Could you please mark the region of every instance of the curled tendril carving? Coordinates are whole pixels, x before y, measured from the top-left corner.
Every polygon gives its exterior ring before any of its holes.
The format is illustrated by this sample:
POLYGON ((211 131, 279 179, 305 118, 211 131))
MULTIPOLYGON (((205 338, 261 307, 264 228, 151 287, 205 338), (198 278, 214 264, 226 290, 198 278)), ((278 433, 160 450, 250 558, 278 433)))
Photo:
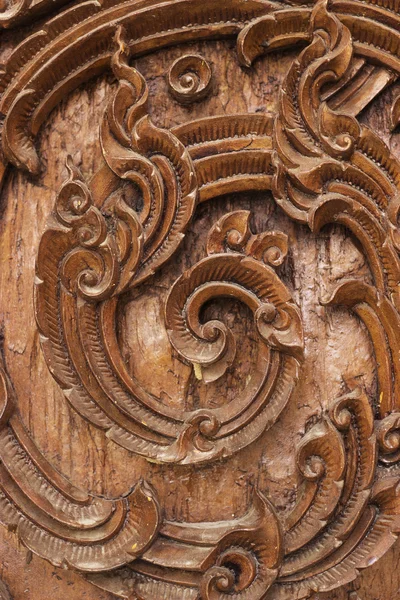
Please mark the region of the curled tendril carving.
MULTIPOLYGON (((141 226, 134 211, 120 198, 114 197, 109 200, 102 213, 94 206, 89 189, 84 183, 78 170, 74 167, 69 159, 67 166, 69 173, 69 178, 62 187, 58 196, 54 214, 59 234, 58 239, 63 238, 63 243, 58 250, 52 247, 53 259, 57 260, 57 252, 63 254, 63 262, 60 272, 61 283, 69 293, 78 295, 86 300, 99 301, 121 292, 129 283, 135 273, 142 254, 143 238, 141 226), (64 255, 66 247, 69 251, 64 255)), ((38 276, 41 281, 40 272, 38 270, 38 276)))
POLYGON ((380 453, 380 460, 387 465, 397 464, 400 460, 400 414, 397 412, 393 412, 376 424, 376 432, 380 453))
MULTIPOLYGON (((396 409, 399 396, 399 363, 398 359, 399 299, 400 261, 399 257, 398 226, 400 164, 378 136, 347 112, 332 109, 325 97, 326 86, 346 82, 355 52, 353 20, 341 18, 328 10, 325 2, 319 1, 312 10, 303 8, 280 13, 259 19, 245 28, 238 38, 242 60, 250 61, 260 54, 260 35, 264 36, 263 47, 272 49, 278 42, 282 45, 301 38, 310 42, 293 63, 280 90, 279 108, 275 123, 272 159, 275 171, 273 178, 272 189, 276 202, 295 220, 308 223, 313 232, 317 232, 328 223, 338 223, 348 228, 357 238, 362 246, 373 276, 374 286, 351 280, 343 283, 327 298, 321 299, 325 305, 343 304, 351 308, 364 321, 373 341, 378 364, 380 413, 382 417, 396 409)), ((381 27, 379 17, 376 26, 378 31, 381 27)))
POLYGON ((122 566, 146 550, 156 538, 162 521, 162 516, 155 492, 145 481, 138 481, 127 497, 111 500, 92 496, 77 488, 55 470, 36 447, 26 430, 15 407, 12 389, 2 358, 0 364, 0 451, 1 455, 0 474, 0 522, 10 530, 15 532, 25 547, 57 566, 74 569, 80 572, 105 572, 122 566))
MULTIPOLYGON (((203 381, 207 383, 222 376, 235 359, 235 341, 230 331, 220 322, 199 323, 199 309, 210 299, 232 293, 251 308, 260 338, 257 363, 244 391, 237 400, 216 410, 179 411, 163 405, 128 372, 115 334, 118 297, 132 287, 137 287, 163 265, 178 248, 196 205, 199 187, 213 185, 212 177, 202 181, 203 160, 196 161, 197 146, 206 146, 222 125, 217 118, 212 129, 195 124, 194 129, 173 132, 155 127, 149 118, 147 85, 141 74, 128 64, 127 46, 120 27, 116 35, 117 50, 112 59, 112 68, 120 84, 105 113, 100 132, 105 164, 87 187, 76 169, 69 163, 70 178, 60 190, 53 215, 41 242, 37 261, 36 304, 37 321, 42 335, 42 347, 51 370, 72 406, 120 445, 154 460, 166 462, 200 462, 229 455, 251 442, 274 423, 288 401, 295 384, 303 346, 300 313, 274 270, 286 257, 288 246, 285 234, 270 232, 252 236, 248 226, 249 213, 241 212, 224 217, 210 232, 207 257, 174 285, 166 305, 166 324, 173 346, 182 357, 201 369, 203 381), (120 187, 125 180, 140 188, 143 199, 142 209, 136 211, 126 203, 120 187), (193 157, 180 139, 194 134, 193 157), (189 307, 187 323, 181 312, 185 304, 189 307), (211 283, 214 276, 221 268, 223 272, 211 283), (73 328, 71 314, 78 325, 73 328), (60 317, 54 321, 54 310, 60 317)), ((240 158, 233 166, 241 182, 254 176, 252 163, 240 158)), ((267 123, 259 119, 248 132, 254 135, 254 127, 264 136, 267 123)), ((261 153, 256 150, 255 163, 261 178, 261 153)), ((218 193, 221 176, 218 170, 213 194, 218 193)), ((226 158, 217 152, 216 167, 226 158)), ((243 135, 247 136, 247 129, 238 124, 243 135)))
POLYGON ((201 597, 205 600, 222 600, 231 596, 238 600, 261 600, 276 579, 282 556, 282 533, 280 524, 275 511, 271 504, 260 494, 256 494, 253 503, 254 522, 246 527, 238 528, 233 532, 226 535, 219 543, 215 551, 215 564, 206 570, 202 578, 201 587, 201 597))
POLYGON ((257 236, 251 235, 248 225, 249 214, 246 210, 224 216, 210 231, 208 242, 208 252, 209 256, 180 277, 171 289, 166 305, 166 324, 172 345, 184 359, 201 367, 202 378, 207 382, 222 376, 235 358, 235 340, 223 323, 214 321, 201 324, 200 313, 205 303, 217 297, 225 296, 234 297, 246 304, 253 313, 255 324, 260 337, 270 348, 301 360, 303 351, 303 337, 300 313, 289 293, 272 268, 256 257, 278 263, 283 260, 282 251, 287 249, 287 238, 281 233, 270 232, 257 236), (227 252, 220 251, 226 243, 227 252), (237 248, 239 252, 232 252, 231 248, 237 248))
POLYGON ((210 93, 212 85, 212 73, 210 65, 202 56, 194 54, 189 54, 177 59, 172 65, 168 74, 168 87, 171 93, 177 100, 183 104, 188 104, 203 99, 210 93))

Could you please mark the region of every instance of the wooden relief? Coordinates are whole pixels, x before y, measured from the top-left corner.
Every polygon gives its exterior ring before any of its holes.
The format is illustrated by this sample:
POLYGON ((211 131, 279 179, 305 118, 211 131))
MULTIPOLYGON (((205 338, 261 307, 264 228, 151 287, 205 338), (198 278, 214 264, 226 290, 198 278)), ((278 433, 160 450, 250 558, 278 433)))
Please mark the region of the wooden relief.
MULTIPOLYGON (((345 587, 390 550, 400 532, 400 161, 391 147, 359 115, 400 73, 400 9, 396 0, 339 0, 284 3, 266 0, 109 0, 67 4, 23 1, 2 8, 0 24, 27 33, 5 60, 0 79, 2 184, 16 171, 34 186, 47 170, 38 145, 41 129, 53 110, 73 91, 107 72, 112 81, 95 135, 101 152, 89 177, 72 155, 60 168, 58 188, 35 248, 34 301, 36 347, 52 386, 81 425, 119 453, 119 466, 142 464, 140 477, 134 471, 120 495, 93 492, 56 468, 37 444, 23 414, 21 387, 4 348, 0 376, 0 521, 32 555, 83 577, 89 587, 134 600, 298 600, 345 587), (307 311, 353 320, 371 351, 371 377, 344 377, 328 394, 307 387, 311 339, 307 311), (203 107, 221 92, 206 46, 226 39, 242 73, 252 72, 265 54, 290 62, 278 92, 275 112, 227 110, 209 114, 203 107), (299 229, 313 242, 332 225, 344 232, 364 266, 337 277, 310 302, 298 291, 293 230, 299 229), (157 286, 162 287, 160 332, 147 328, 142 344, 153 338, 169 350, 168 361, 156 344, 146 366, 123 345, 128 326, 124 312, 129 302, 146 299, 157 286), (230 513, 215 492, 217 484, 232 498, 240 478, 228 475, 241 464, 261 469, 261 449, 272 465, 293 461, 293 485, 276 477, 278 492, 264 484, 260 472, 247 488, 240 508, 230 513), (154 84, 139 67, 138 59, 172 47, 176 56, 165 69, 164 95, 187 118, 168 127, 159 125, 152 112, 154 84), (186 517, 168 509, 168 481, 188 481, 188 501, 200 506, 201 519, 188 509, 186 517), (168 398, 149 384, 152 370, 170 376, 172 361, 185 381, 180 399, 168 398), (199 217, 219 206, 222 197, 236 200, 207 221, 203 247, 184 246, 199 217), (239 307, 251 334, 246 342, 223 312, 227 302, 239 307), (272 439, 291 438, 290 453, 273 457, 272 439), (255 213, 272 210, 281 216, 257 228, 255 213), (167 284, 159 284, 168 267, 172 276, 167 284), (273 203, 254 201, 271 195, 273 203), (311 412, 299 410, 300 399, 311 412)), ((400 94, 385 108, 393 131, 400 122, 400 94)), ((44 398, 28 387, 38 411, 44 398)), ((3 308, 5 332, 14 316, 3 308)), ((8 588, 0 586, 0 598, 10 598, 8 588)), ((350 362, 358 359, 344 346, 350 362)))

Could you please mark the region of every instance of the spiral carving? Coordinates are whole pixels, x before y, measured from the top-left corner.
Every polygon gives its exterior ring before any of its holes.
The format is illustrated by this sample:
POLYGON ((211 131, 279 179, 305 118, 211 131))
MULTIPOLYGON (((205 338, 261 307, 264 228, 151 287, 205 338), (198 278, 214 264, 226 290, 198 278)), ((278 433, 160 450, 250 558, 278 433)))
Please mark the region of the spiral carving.
POLYGON ((203 578, 202 587, 202 597, 206 600, 218 600, 222 598, 226 595, 237 594, 247 589, 255 579, 257 572, 257 563, 255 555, 248 551, 242 548, 231 548, 221 554, 217 562, 217 566, 211 567, 206 573, 203 578))
POLYGON ((195 54, 191 54, 178 58, 172 65, 168 74, 168 87, 170 92, 180 103, 187 104, 204 99, 210 92, 212 84, 212 73, 210 65, 202 56, 195 54))
MULTIPOLYGON (((259 334, 259 346, 256 364, 240 397, 219 409, 186 411, 164 408, 128 374, 117 341, 114 337, 117 301, 119 295, 131 286, 146 259, 147 237, 146 221, 128 206, 118 189, 95 205, 91 190, 83 181, 77 169, 69 163, 70 176, 61 189, 53 213, 39 249, 36 286, 36 314, 44 353, 73 407, 92 420, 95 409, 95 424, 109 431, 110 436, 126 448, 161 462, 200 462, 228 455, 246 445, 274 423, 288 401, 297 380, 298 362, 301 358, 303 345, 300 314, 287 289, 269 263, 278 263, 287 250, 287 238, 283 233, 269 232, 253 235, 248 227, 249 213, 240 211, 227 215, 211 229, 208 247, 210 255, 177 280, 166 303, 166 324, 173 347, 193 364, 196 376, 206 383, 221 377, 235 359, 236 344, 233 333, 223 322, 216 320, 201 323, 199 311, 207 300, 228 294, 247 304, 253 313, 255 326, 259 334), (152 429, 152 440, 148 440, 147 427, 152 429), (54 309, 61 317, 56 320, 52 317, 54 309), (71 322, 73 313, 77 327, 71 322)), ((169 255, 173 242, 169 239, 164 257, 159 243, 154 257, 161 262, 169 255)), ((134 165, 148 164, 150 160, 128 149, 134 165)), ((126 64, 122 62, 119 67, 133 76, 126 64)), ((176 161, 181 144, 173 145, 176 161)), ((121 87, 118 92, 120 99, 125 91, 131 88, 121 87)), ((183 226, 180 216, 176 227, 183 226)), ((161 236, 167 232, 163 223, 161 236)))
MULTIPOLYGON (((142 250, 142 229, 133 210, 117 196, 111 199, 102 212, 94 205, 90 190, 83 180, 79 171, 68 157, 67 164, 69 177, 60 190, 56 203, 54 215, 58 222, 58 235, 62 242, 57 251, 65 253, 60 270, 60 278, 63 285, 70 293, 76 293, 86 300, 99 301, 109 297, 127 284, 135 272, 142 250)), ((42 277, 38 272, 40 281, 42 277)))
MULTIPOLYGON (((243 600, 305 598, 348 582, 389 548, 400 531, 400 490, 397 476, 376 480, 376 459, 388 467, 400 459, 400 359, 399 164, 378 137, 357 122, 348 101, 378 94, 381 83, 362 69, 377 68, 400 74, 400 15, 391 0, 326 0, 287 9, 264 0, 230 0, 226 3, 183 0, 159 2, 116 1, 109 3, 85 2, 46 24, 37 39, 25 39, 7 65, 1 82, 2 146, 6 159, 35 173, 40 165, 32 144, 41 124, 59 96, 110 65, 120 84, 108 106, 100 131, 104 164, 88 187, 71 164, 70 178, 61 191, 40 245, 37 273, 37 318, 47 364, 72 407, 123 447, 149 458, 149 462, 200 463, 226 457, 250 444, 277 421, 294 388, 304 345, 300 313, 276 269, 288 254, 288 236, 274 231, 252 234, 247 210, 222 217, 210 232, 206 257, 178 278, 167 301, 166 317, 170 340, 180 358, 194 365, 194 375, 205 383, 219 378, 234 365, 236 340, 224 321, 203 321, 203 305, 215 297, 232 296, 249 307, 257 334, 257 357, 243 391, 223 406, 185 411, 158 401, 127 371, 116 334, 118 295, 150 279, 177 251, 199 203, 227 193, 270 190, 287 215, 316 231, 332 221, 350 229, 361 243, 372 273, 372 285, 348 279, 335 290, 328 304, 346 305, 364 321, 373 341, 377 366, 378 392, 376 398, 359 389, 333 401, 327 411, 314 416, 296 452, 298 483, 292 501, 278 516, 260 497, 243 517, 207 523, 164 522, 150 488, 141 483, 131 497, 115 503, 88 500, 68 487, 60 494, 59 477, 41 462, 11 416, 10 383, 0 368, 0 513, 10 530, 22 516, 27 521, 17 532, 22 542, 55 565, 69 564, 81 571, 106 570, 95 581, 108 581, 125 596, 178 598, 193 594, 205 600, 243 600), (162 129, 151 122, 147 81, 128 61, 157 47, 239 33, 239 57, 247 66, 260 53, 300 42, 306 43, 281 86, 277 119, 263 112, 251 115, 220 114, 162 129), (123 201, 121 180, 133 184, 142 197, 137 214, 123 201), (47 510, 52 520, 44 519, 39 541, 36 526, 47 510), (117 24, 117 52, 110 37, 117 24), (118 584, 119 575, 130 589, 126 594, 118 584), (331 103, 332 96, 344 91, 341 102, 331 103), (10 419, 14 433, 3 426, 10 419)), ((212 68, 202 56, 186 55, 174 62, 166 78, 170 93, 183 105, 203 99, 212 89, 212 68)), ((392 126, 399 123, 400 103, 397 98, 392 110, 392 126)))
POLYGON ((277 576, 282 549, 282 536, 281 527, 275 511, 270 502, 257 491, 252 511, 253 519, 243 528, 238 526, 235 531, 225 536, 220 542, 214 553, 214 564, 203 575, 200 588, 202 600, 221 600, 232 597, 238 600, 259 600, 263 598, 277 576))
POLYGON ((210 231, 207 247, 209 257, 201 261, 177 280, 172 288, 166 304, 166 323, 171 343, 180 355, 187 361, 195 365, 201 365, 204 382, 212 381, 222 376, 234 360, 236 349, 234 337, 224 323, 214 320, 202 324, 199 317, 202 307, 207 301, 224 296, 234 297, 246 304, 253 313, 256 327, 261 339, 271 348, 293 356, 300 362, 303 352, 303 337, 300 313, 291 298, 290 294, 273 269, 261 260, 279 264, 287 249, 287 238, 284 233, 268 232, 257 235, 251 235, 248 222, 250 214, 246 211, 240 211, 223 216, 210 231))
POLYGON ((400 413, 394 412, 385 418, 377 424, 376 429, 377 439, 379 447, 379 460, 384 463, 389 465, 394 464, 400 461, 400 413))

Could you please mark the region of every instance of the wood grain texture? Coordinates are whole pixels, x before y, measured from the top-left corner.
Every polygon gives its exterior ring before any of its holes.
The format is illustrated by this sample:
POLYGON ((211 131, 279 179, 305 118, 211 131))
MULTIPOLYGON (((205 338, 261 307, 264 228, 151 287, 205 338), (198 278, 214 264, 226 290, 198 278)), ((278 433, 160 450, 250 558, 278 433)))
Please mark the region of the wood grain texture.
MULTIPOLYGON (((72 410, 46 364, 35 319, 33 296, 36 262, 42 237, 54 209, 59 191, 67 179, 67 155, 81 172, 78 177, 88 184, 105 163, 98 132, 106 109, 117 90, 116 78, 108 74, 78 89, 56 107, 39 133, 36 150, 41 162, 41 173, 34 177, 20 170, 10 169, 2 191, 0 232, 2 341, 5 361, 22 420, 42 454, 76 487, 110 499, 128 495, 138 480, 144 477, 162 504, 164 540, 179 522, 189 530, 193 523, 233 521, 236 532, 253 504, 256 489, 275 507, 269 518, 290 519, 304 481, 296 465, 296 447, 301 448, 317 429, 321 438, 330 431, 331 421, 321 421, 336 399, 345 397, 362 387, 367 413, 370 400, 376 410, 381 389, 373 343, 361 318, 345 306, 324 306, 319 299, 328 298, 339 285, 349 279, 374 286, 374 277, 357 239, 344 226, 327 224, 320 232, 311 232, 306 225, 296 223, 275 203, 271 191, 240 191, 200 202, 182 243, 157 273, 137 286, 122 290, 117 310, 117 336, 121 355, 129 374, 141 387, 158 399, 161 412, 167 408, 177 414, 196 411, 232 410, 249 383, 259 352, 259 332, 251 310, 235 298, 221 298, 203 308, 202 320, 218 319, 228 326, 237 342, 234 362, 226 362, 224 374, 212 372, 207 383, 185 357, 185 347, 171 341, 163 316, 167 298, 181 276, 206 258, 210 249, 212 228, 223 226, 225 215, 249 210, 252 236, 272 231, 286 234, 289 254, 274 271, 300 310, 305 353, 294 392, 276 424, 253 440, 249 438, 237 454, 232 446, 224 459, 196 466, 174 455, 174 464, 162 464, 162 457, 130 452, 72 410)), ((279 112, 278 95, 297 52, 292 50, 261 57, 250 70, 239 66, 234 40, 188 43, 132 60, 131 65, 143 75, 149 91, 148 114, 156 128, 167 127, 183 143, 185 133, 179 126, 207 116, 255 113, 267 117, 279 112), (172 88, 171 68, 184 56, 195 56, 206 62, 212 75, 212 85, 191 101, 172 88)), ((14 598, 114 598, 88 581, 127 597, 131 592, 131 570, 122 570, 118 577, 88 574, 86 581, 71 571, 52 566, 17 544, 14 534, 1 530, 2 576, 14 598), (44 587, 36 586, 39 576, 44 587)), ((375 565, 340 589, 314 595, 314 599, 347 600, 354 591, 361 600, 395 600, 398 595, 398 543, 375 565)), ((359 118, 361 123, 369 125, 388 145, 393 155, 400 158, 400 135, 390 131, 391 107, 397 95, 395 86, 376 99, 359 118)), ((144 541, 138 571, 145 580, 149 564, 160 560, 158 552, 144 541)), ((147 586, 135 576, 136 592, 144 597, 164 597, 166 590, 147 586)), ((299 530, 297 540, 286 540, 287 549, 307 543, 310 532, 299 530)), ((204 75, 201 71, 183 81, 184 87, 198 86, 204 75)), ((137 208, 139 195, 127 187, 124 197, 137 208)), ((202 583, 201 596, 213 598, 211 589, 202 583)), ((267 598, 281 598, 279 589, 272 588, 267 598)), ((332 433, 331 443, 341 445, 339 433, 332 433)), ((202 156, 191 153, 191 160, 199 166, 202 156)), ((292 597, 304 598, 302 589, 290 592, 292 597)), ((323 518, 315 502, 315 522, 323 518)), ((202 64, 192 60, 189 69, 200 69, 202 64)), ((275 569, 273 556, 265 576, 275 569)), ((352 443, 346 438, 345 457, 352 443)), ((399 475, 395 464, 389 475, 399 475)), ((178 590, 174 598, 186 597, 178 590)), ((269 511, 268 502, 259 510, 269 511)), ((339 466, 334 478, 341 478, 339 466)), ((247 227, 243 218, 238 226, 247 227)), ((257 531, 257 519, 251 526, 257 531)))

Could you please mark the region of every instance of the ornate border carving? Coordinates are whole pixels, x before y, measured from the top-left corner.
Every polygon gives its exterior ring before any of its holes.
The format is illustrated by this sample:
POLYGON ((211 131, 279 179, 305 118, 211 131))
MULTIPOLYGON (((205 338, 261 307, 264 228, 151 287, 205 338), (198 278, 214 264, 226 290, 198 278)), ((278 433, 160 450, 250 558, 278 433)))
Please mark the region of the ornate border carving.
MULTIPOLYGON (((3 177, 8 161, 35 174, 40 166, 33 139, 50 110, 66 92, 111 66, 120 85, 106 112, 101 130, 104 165, 87 185, 72 164, 41 242, 37 266, 36 310, 44 350, 50 369, 73 407, 123 446, 157 460, 181 462, 208 461, 238 451, 274 422, 290 397, 303 351, 300 313, 273 268, 285 258, 287 240, 280 231, 252 235, 245 210, 225 215, 209 232, 207 256, 174 283, 166 305, 166 322, 172 346, 207 381, 219 377, 234 360, 234 339, 220 322, 202 323, 199 315, 202 304, 217 295, 234 294, 251 308, 259 335, 259 363, 243 400, 219 412, 173 413, 161 406, 126 374, 112 329, 118 294, 152 276, 177 250, 198 204, 227 192, 255 189, 269 190, 287 215, 317 231, 327 223, 342 223, 358 238, 370 265, 374 286, 351 280, 340 285, 325 303, 346 305, 364 321, 373 341, 378 366, 379 397, 370 400, 361 388, 333 400, 329 410, 306 434, 296 450, 302 483, 293 511, 280 514, 258 491, 246 516, 216 523, 174 523, 166 521, 152 489, 140 481, 128 498, 111 501, 87 496, 61 477, 39 453, 18 419, 5 369, 1 371, 0 520, 17 534, 25 545, 54 564, 72 566, 93 583, 122 597, 152 598, 163 597, 214 600, 228 596, 250 600, 304 598, 314 591, 328 591, 349 581, 388 550, 400 532, 399 478, 387 469, 399 459, 399 287, 400 275, 398 226, 400 165, 381 140, 354 118, 360 109, 400 73, 400 18, 394 5, 346 0, 318 1, 314 6, 288 7, 264 0, 233 0, 224 6, 207 1, 141 2, 76 4, 49 21, 16 49, 6 66, 1 85, 3 177), (148 116, 146 81, 128 62, 128 46, 132 56, 188 40, 236 36, 239 59, 248 66, 263 52, 303 44, 281 88, 278 113, 274 121, 262 115, 239 115, 186 123, 169 131, 156 128, 148 116), (123 200, 122 182, 131 181, 142 190, 143 208, 136 211, 123 200), (73 332, 62 312, 74 315, 80 329, 73 332), (245 432, 253 420, 252 434, 245 432)), ((398 123, 398 99, 392 109, 393 126, 398 123)))

